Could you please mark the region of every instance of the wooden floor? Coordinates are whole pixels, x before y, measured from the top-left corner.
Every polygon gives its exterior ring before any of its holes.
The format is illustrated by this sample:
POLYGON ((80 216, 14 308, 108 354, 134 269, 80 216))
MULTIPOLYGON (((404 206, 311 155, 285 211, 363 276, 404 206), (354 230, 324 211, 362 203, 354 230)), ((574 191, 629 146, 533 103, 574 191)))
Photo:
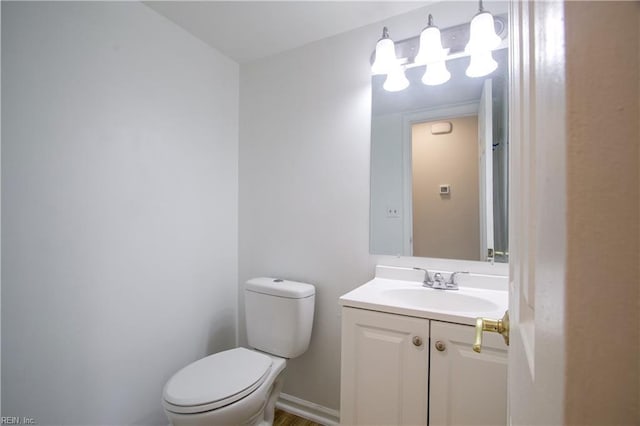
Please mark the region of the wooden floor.
POLYGON ((279 409, 275 409, 275 417, 274 421, 273 426, 321 426, 321 425, 312 421, 302 418, 290 413, 283 411, 279 409))

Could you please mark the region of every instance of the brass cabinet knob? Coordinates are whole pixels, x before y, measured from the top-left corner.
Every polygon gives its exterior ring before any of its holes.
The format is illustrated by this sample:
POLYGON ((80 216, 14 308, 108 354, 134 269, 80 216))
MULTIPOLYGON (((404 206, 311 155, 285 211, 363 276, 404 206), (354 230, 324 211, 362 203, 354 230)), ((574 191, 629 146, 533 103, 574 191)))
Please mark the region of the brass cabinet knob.
POLYGON ((435 343, 435 347, 438 351, 442 352, 445 351, 446 347, 445 343, 441 341, 436 341, 435 343))
POLYGON ((481 318, 476 318, 476 331, 475 342, 473 345, 473 350, 480 354, 482 346, 482 337, 483 331, 495 332, 502 335, 507 346, 509 345, 509 318, 508 311, 506 311, 502 319, 497 320, 493 319, 481 318))
POLYGON ((418 347, 422 345, 423 342, 421 337, 417 336, 414 336, 412 340, 413 344, 418 347))

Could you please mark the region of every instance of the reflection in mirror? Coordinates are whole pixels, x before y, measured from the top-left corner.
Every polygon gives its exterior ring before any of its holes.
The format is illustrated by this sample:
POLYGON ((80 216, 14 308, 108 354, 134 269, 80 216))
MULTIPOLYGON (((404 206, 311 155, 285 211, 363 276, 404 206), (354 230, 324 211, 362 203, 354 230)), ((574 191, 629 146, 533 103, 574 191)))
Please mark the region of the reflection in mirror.
POLYGON ((412 67, 405 71, 410 84, 406 91, 390 92, 383 90, 385 75, 374 75, 371 82, 373 91, 371 163, 370 249, 373 254, 379 254, 508 262, 508 141, 507 48, 492 52, 499 68, 487 76, 478 78, 466 77, 465 71, 469 64, 469 57, 460 57, 446 62, 452 78, 440 86, 427 86, 421 83, 424 67, 412 67))

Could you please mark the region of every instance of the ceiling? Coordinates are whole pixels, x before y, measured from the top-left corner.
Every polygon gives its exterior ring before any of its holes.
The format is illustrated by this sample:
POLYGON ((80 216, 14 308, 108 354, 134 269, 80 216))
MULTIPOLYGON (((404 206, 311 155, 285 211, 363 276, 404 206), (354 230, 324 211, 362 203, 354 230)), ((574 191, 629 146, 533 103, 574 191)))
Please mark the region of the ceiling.
POLYGON ((425 6, 434 1, 146 1, 145 4, 224 54, 239 63, 245 63, 298 47, 425 6))

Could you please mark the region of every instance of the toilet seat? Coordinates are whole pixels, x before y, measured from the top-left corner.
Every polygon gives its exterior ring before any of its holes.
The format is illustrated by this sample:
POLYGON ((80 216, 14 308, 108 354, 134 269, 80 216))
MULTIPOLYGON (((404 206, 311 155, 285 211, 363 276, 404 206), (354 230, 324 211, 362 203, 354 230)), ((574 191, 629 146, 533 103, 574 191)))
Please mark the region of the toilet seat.
POLYGON ((175 413, 186 414, 200 413, 213 410, 233 403, 251 394, 265 381, 272 368, 273 360, 267 355, 243 348, 237 348, 218 353, 199 360, 178 371, 167 383, 163 392, 163 399, 164 405, 167 410, 175 413))

